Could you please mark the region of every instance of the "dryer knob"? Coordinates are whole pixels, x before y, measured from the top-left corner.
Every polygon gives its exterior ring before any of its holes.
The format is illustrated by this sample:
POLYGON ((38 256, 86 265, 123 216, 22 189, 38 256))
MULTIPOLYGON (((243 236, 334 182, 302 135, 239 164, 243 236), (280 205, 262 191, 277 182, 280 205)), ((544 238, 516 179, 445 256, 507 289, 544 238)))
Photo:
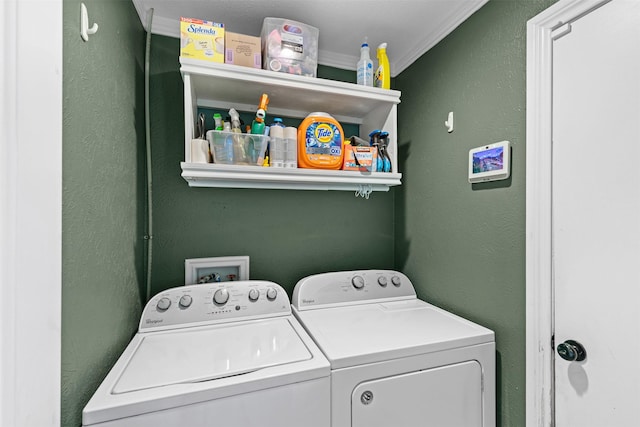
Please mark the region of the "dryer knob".
POLYGON ((180 298, 179 303, 179 307, 184 308, 188 308, 192 303, 192 297, 189 295, 184 295, 180 298))
POLYGON ((274 288, 268 288, 267 292, 266 293, 267 299, 271 301, 275 300, 277 296, 277 290, 274 288))
POLYGON ((351 281, 354 288, 358 289, 362 289, 364 287, 365 283, 364 278, 361 276, 354 276, 351 281))
POLYGON ((223 288, 222 289, 218 289, 214 294, 213 301, 216 305, 225 305, 229 298, 229 293, 227 289, 223 288))
POLYGON ((384 276, 380 276, 378 279, 378 284, 382 287, 386 287, 388 283, 387 278, 384 276))
POLYGON ((156 306, 159 311, 165 311, 169 308, 171 304, 171 300, 165 296, 158 301, 157 306, 156 306))
POLYGON ((259 297, 259 292, 256 288, 250 290, 248 295, 248 299, 253 302, 257 301, 259 297))
POLYGON ((394 286, 399 287, 401 284, 401 280, 399 276, 393 276, 391 280, 394 286))

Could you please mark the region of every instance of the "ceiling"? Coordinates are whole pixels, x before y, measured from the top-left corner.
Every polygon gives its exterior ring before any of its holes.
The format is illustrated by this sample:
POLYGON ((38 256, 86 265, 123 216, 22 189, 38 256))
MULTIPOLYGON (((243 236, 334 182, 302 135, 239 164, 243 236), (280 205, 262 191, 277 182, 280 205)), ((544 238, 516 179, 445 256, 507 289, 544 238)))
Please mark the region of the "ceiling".
POLYGON ((223 24, 227 30, 259 37, 264 17, 287 18, 319 28, 319 44, 318 63, 343 69, 355 70, 360 54, 360 46, 364 37, 368 36, 372 59, 375 63, 375 47, 382 42, 388 42, 387 52, 390 62, 391 76, 395 77, 488 1, 482 0, 272 0, 132 0, 146 31, 151 9, 153 8, 151 33, 179 38, 179 20, 181 16, 209 20, 223 24))

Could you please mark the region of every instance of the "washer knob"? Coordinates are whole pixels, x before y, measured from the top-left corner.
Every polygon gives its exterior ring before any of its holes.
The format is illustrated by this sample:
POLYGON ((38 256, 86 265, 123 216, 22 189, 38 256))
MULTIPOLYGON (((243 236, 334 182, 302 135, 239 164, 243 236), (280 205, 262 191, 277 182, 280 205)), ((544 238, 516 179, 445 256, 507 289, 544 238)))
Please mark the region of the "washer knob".
POLYGON ((164 297, 160 299, 157 304, 157 309, 161 311, 165 311, 169 308, 171 304, 171 300, 169 298, 165 297, 164 297))
POLYGON ((399 276, 393 276, 391 280, 393 285, 397 287, 399 287, 401 284, 401 280, 399 276))
POLYGON ((359 276, 354 276, 351 281, 354 288, 358 289, 362 289, 364 287, 365 283, 364 279, 363 277, 358 275, 359 276))
POLYGON ((227 289, 226 288, 222 288, 217 290, 216 290, 214 294, 213 301, 216 305, 225 305, 229 298, 229 293, 227 289))
POLYGON ((250 290, 248 295, 248 299, 253 302, 257 301, 259 297, 259 292, 256 288, 250 290))
POLYGON ((386 287, 388 283, 387 278, 384 276, 380 276, 378 279, 378 284, 382 287, 386 287))
POLYGON ((277 290, 274 288, 271 287, 267 289, 266 295, 268 300, 272 301, 276 299, 277 295, 277 290))
POLYGON ((188 308, 192 303, 192 297, 189 295, 184 295, 180 298, 179 302, 179 306, 182 308, 188 308))

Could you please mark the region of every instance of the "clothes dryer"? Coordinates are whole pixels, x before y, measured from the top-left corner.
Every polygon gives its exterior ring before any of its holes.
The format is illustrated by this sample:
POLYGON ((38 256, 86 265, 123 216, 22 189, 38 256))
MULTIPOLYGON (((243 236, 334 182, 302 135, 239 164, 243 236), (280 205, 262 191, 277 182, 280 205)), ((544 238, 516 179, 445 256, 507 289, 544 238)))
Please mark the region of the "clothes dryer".
POLYGON ((301 279, 295 287, 292 300, 295 315, 319 346, 331 364, 331 423, 333 427, 423 426, 454 427, 495 427, 495 343, 492 331, 418 299, 411 281, 403 273, 387 270, 366 270, 325 273, 301 279))
POLYGON ((242 281, 186 286, 166 290, 153 297, 144 309, 137 333, 83 410, 83 425, 105 427, 192 426, 292 427, 303 426, 328 427, 330 422, 330 370, 329 363, 292 314, 288 296, 278 284, 265 281, 242 281))

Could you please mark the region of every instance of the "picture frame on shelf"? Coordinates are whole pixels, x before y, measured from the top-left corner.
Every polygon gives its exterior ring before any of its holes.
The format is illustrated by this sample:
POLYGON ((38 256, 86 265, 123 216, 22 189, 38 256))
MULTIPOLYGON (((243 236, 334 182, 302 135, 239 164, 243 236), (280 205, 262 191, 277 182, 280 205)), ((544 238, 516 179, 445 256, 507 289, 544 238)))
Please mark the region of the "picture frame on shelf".
POLYGON ((232 256, 228 257, 217 257, 201 258, 185 259, 185 285, 232 281, 249 280, 249 256, 232 256))

